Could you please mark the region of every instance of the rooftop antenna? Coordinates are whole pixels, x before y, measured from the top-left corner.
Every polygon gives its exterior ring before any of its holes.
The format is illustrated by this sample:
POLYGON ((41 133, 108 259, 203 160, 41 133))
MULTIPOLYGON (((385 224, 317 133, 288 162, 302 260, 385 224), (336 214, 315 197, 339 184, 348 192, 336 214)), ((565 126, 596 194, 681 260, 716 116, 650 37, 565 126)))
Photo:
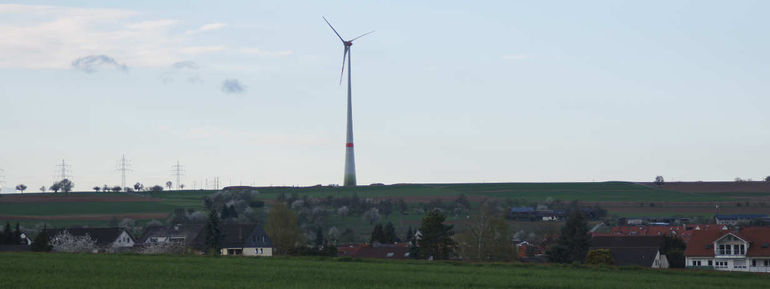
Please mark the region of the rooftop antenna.
POLYGON ((351 64, 351 47, 354 41, 375 31, 371 31, 346 41, 341 36, 325 17, 322 17, 324 20, 338 37, 344 46, 342 68, 340 78, 340 85, 341 85, 345 67, 346 60, 348 65, 347 84, 347 124, 346 147, 345 163, 344 186, 356 186, 356 179, 354 153, 352 117, 351 64))
POLYGON ((121 188, 125 191, 127 187, 126 186, 126 172, 128 172, 132 171, 130 162, 126 159, 125 154, 123 154, 121 159, 119 161, 116 170, 120 171, 121 173, 121 188))
POLYGON ((172 166, 173 170, 173 174, 176 178, 176 186, 178 190, 181 190, 181 178, 184 174, 184 167, 180 165, 179 161, 177 161, 175 165, 172 166))

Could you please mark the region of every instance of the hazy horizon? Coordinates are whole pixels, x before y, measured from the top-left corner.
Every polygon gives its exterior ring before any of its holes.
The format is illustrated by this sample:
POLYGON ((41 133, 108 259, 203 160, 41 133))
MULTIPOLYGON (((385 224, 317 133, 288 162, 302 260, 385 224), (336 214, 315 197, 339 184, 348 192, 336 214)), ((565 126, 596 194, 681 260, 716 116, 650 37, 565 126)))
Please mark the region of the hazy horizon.
POLYGON ((0 164, 4 193, 23 183, 31 193, 52 183, 62 158, 69 163, 76 190, 88 190, 95 185, 120 185, 117 163, 124 153, 133 165, 126 184, 154 185, 176 180, 171 171, 178 160, 186 169, 182 182, 189 188, 219 176, 220 185, 322 185, 342 183, 345 145, 345 85, 339 86, 342 45, 320 16, 326 16, 345 38, 376 30, 352 46, 353 112, 358 183, 418 183, 652 181, 657 174, 669 181, 730 181, 737 177, 758 180, 770 175, 769 134, 770 80, 770 39, 765 38, 770 1, 664 1, 630 2, 606 1, 529 3, 521 1, 489 1, 473 5, 458 1, 416 3, 404 1, 366 3, 353 1, 237 2, 11 1, 0 5, 0 164))

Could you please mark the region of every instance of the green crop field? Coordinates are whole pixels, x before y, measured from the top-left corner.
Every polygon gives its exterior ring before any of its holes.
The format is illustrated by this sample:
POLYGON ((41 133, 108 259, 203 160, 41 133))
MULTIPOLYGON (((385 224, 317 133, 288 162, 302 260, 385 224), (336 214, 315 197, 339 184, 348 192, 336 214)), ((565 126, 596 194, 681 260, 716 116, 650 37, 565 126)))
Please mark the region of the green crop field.
MULTIPOLYGON (((747 200, 770 199, 770 193, 745 193, 683 192, 663 189, 627 182, 600 182, 596 183, 488 183, 466 184, 405 184, 374 186, 344 187, 317 186, 311 187, 259 187, 260 194, 257 198, 269 201, 275 200, 280 194, 315 197, 338 196, 351 196, 356 193, 360 198, 401 198, 414 205, 420 202, 427 203, 437 198, 449 203, 462 193, 468 196, 473 204, 485 198, 509 199, 527 202, 543 202, 549 198, 566 202, 577 200, 588 202, 620 202, 606 205, 610 214, 621 216, 666 216, 670 215, 709 216, 713 214, 713 204, 703 202, 742 202, 747 200), (701 202, 700 207, 683 209, 671 206, 665 206, 659 202, 701 202), (658 202, 658 206, 640 211, 640 206, 650 202, 658 202)), ((0 221, 20 221, 24 225, 37 225, 43 222, 58 225, 106 225, 112 215, 134 214, 133 218, 144 220, 157 219, 164 222, 164 216, 179 208, 201 210, 203 197, 217 192, 209 190, 187 190, 143 193, 147 200, 130 194, 114 193, 72 193, 73 197, 84 201, 56 201, 62 194, 35 195, 41 197, 33 202, 11 202, 2 200, 7 196, 0 196, 0 221), (111 202, 103 199, 128 197, 136 200, 130 201, 111 202), (92 198, 102 198, 102 201, 87 201, 92 198)), ((342 217, 330 216, 330 225, 353 228, 367 228, 372 225, 359 217, 342 217)), ((386 219, 400 226, 407 226, 419 220, 420 216, 393 214, 386 219)), ((764 207, 752 207, 752 213, 766 213, 764 207)))
POLYGON ((178 256, 101 255, 84 254, 0 253, 0 288, 177 288, 369 288, 606 288, 698 288, 765 288, 770 280, 770 276, 757 274, 683 270, 677 271, 662 271, 649 269, 606 267, 602 268, 550 265, 504 264, 470 264, 416 261, 399 261, 328 259, 178 256))

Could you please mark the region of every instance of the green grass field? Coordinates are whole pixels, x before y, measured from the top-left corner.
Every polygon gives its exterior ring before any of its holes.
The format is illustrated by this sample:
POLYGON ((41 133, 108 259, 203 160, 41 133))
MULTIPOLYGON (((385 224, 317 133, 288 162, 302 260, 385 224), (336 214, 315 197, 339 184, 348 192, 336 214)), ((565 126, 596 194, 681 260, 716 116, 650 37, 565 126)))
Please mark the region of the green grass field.
POLYGON ((721 288, 765 288, 770 281, 770 276, 757 274, 683 270, 677 271, 662 271, 649 269, 608 267, 598 268, 549 265, 508 264, 470 264, 416 261, 353 260, 344 262, 340 259, 222 257, 180 256, 97 255, 89 254, 4 253, 0 253, 0 288, 181 288, 373 288, 620 288, 628 289, 645 288, 721 288))

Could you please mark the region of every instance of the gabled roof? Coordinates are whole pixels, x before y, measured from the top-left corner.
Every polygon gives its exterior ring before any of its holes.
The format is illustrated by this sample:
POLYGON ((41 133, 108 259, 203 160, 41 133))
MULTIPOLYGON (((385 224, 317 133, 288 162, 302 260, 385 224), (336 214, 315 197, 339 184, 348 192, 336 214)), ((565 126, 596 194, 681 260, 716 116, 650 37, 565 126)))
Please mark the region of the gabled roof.
POLYGON ((770 257, 770 227, 747 227, 737 231, 698 231, 694 232, 690 242, 685 251, 685 256, 692 257, 714 257, 714 242, 728 235, 733 235, 749 243, 747 252, 747 256, 752 257, 770 257))
POLYGON ((263 229, 258 224, 226 224, 222 226, 223 241, 222 239, 222 247, 227 248, 242 248, 265 247, 272 247, 272 242, 263 229))
POLYGON ((95 240, 97 246, 105 246, 110 245, 115 242, 122 233, 125 232, 133 239, 128 232, 121 228, 114 227, 112 228, 75 228, 53 229, 47 229, 46 231, 49 237, 52 238, 58 234, 66 230, 68 232, 73 236, 82 236, 89 235, 91 239, 95 240))
POLYGON ((137 241, 137 243, 147 243, 148 239, 155 237, 159 237, 168 238, 172 237, 177 238, 184 238, 185 244, 187 246, 202 249, 205 241, 203 231, 205 225, 201 224, 176 224, 178 225, 164 226, 150 226, 146 228, 142 236, 137 241))

